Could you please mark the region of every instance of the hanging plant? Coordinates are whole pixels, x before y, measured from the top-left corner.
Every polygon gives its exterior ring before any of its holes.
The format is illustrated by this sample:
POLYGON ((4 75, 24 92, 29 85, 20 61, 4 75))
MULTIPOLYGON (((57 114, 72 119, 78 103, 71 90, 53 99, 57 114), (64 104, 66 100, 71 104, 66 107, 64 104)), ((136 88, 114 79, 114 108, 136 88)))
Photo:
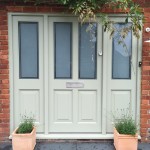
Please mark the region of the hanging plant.
MULTIPOLYGON (((121 34, 122 38, 125 38, 130 29, 131 30, 132 30, 134 35, 138 38, 140 37, 140 34, 139 34, 142 29, 143 22, 144 18, 142 11, 142 10, 139 5, 132 0, 54 0, 59 4, 61 4, 67 6, 69 10, 71 10, 73 14, 78 16, 80 22, 82 23, 87 22, 91 23, 92 22, 100 22, 102 23, 104 27, 104 31, 108 31, 110 32, 110 36, 114 36, 113 35, 116 30, 115 25, 114 27, 115 22, 110 20, 107 13, 98 13, 100 12, 106 8, 108 8, 112 10, 118 10, 126 14, 125 21, 125 23, 128 23, 129 18, 130 19, 132 23, 132 24, 124 29, 122 29, 121 34)), ((36 4, 34 5, 45 4, 53 4, 51 3, 55 1, 49 0, 24 0, 24 2, 33 2, 36 4)))

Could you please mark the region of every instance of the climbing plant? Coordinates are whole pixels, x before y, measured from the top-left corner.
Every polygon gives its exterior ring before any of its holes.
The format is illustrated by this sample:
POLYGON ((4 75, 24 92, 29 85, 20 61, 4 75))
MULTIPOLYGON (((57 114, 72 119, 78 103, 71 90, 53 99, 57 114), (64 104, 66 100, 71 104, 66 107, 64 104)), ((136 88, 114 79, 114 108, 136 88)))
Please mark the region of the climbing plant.
MULTIPOLYGON (((59 4, 61 4, 67 7, 68 7, 68 9, 72 11, 73 14, 78 16, 80 23, 89 22, 89 24, 92 22, 100 22, 102 23, 104 27, 104 31, 110 31, 110 35, 113 36, 114 32, 118 29, 115 28, 115 22, 110 19, 108 14, 106 13, 102 13, 100 12, 104 12, 105 8, 107 8, 113 10, 118 10, 125 14, 126 14, 125 19, 125 23, 128 23, 129 20, 133 23, 129 26, 127 26, 120 31, 120 36, 123 38, 125 38, 129 31, 132 30, 134 34, 138 39, 140 35, 139 32, 140 31, 141 31, 144 18, 142 12, 142 10, 139 5, 132 0, 54 0, 59 4)), ((24 0, 24 2, 34 2, 35 5, 44 4, 48 5, 55 1, 49 0, 24 0)))

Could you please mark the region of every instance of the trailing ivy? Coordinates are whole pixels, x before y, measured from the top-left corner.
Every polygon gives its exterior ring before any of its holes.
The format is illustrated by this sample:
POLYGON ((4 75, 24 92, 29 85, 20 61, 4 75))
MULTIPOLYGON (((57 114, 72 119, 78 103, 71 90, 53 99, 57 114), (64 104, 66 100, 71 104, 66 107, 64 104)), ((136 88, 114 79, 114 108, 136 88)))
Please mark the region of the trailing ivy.
MULTIPOLYGON (((111 21, 107 14, 108 13, 98 13, 100 12, 106 8, 108 8, 114 10, 119 10, 126 14, 125 23, 128 23, 129 19, 131 20, 132 24, 132 25, 128 27, 128 29, 124 30, 122 31, 123 35, 123 38, 125 38, 126 33, 129 29, 132 30, 134 34, 138 39, 139 37, 139 31, 143 30, 142 29, 143 22, 144 18, 142 12, 142 10, 138 4, 137 4, 132 0, 55 0, 55 2, 66 6, 72 11, 74 15, 78 15, 79 21, 83 22, 81 23, 88 22, 99 22, 103 23, 104 29, 104 31, 110 31, 110 34, 112 37, 115 30, 115 28, 114 26, 115 22, 111 21)), ((26 2, 33 2, 37 5, 42 4, 50 4, 54 1, 50 0, 23 0, 26 2)))

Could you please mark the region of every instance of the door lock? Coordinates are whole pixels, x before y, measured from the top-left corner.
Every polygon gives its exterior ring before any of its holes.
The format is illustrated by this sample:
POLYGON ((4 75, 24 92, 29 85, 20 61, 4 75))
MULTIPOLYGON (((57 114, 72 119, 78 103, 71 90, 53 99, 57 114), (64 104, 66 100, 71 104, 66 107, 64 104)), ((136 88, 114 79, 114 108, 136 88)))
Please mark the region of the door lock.
POLYGON ((140 60, 139 62, 139 67, 143 66, 142 65, 142 62, 140 60))

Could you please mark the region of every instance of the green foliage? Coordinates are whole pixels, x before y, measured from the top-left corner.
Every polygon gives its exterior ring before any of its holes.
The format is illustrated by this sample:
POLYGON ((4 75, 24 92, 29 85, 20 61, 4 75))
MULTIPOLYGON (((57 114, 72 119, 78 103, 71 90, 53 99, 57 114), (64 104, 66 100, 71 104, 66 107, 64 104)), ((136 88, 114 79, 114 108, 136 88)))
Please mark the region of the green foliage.
POLYGON ((124 134, 133 135, 134 136, 137 132, 137 125, 130 114, 128 113, 124 114, 123 113, 119 119, 115 119, 115 126, 116 130, 120 133, 118 134, 124 134))
POLYGON ((31 133, 33 129, 34 123, 33 122, 33 118, 30 118, 26 116, 24 116, 23 120, 19 126, 17 132, 16 133, 18 134, 31 133))
MULTIPOLYGON (((138 39, 140 35, 139 33, 142 29, 144 18, 142 11, 138 4, 137 4, 132 0, 54 0, 57 2, 63 5, 65 5, 70 9, 71 9, 74 15, 78 15, 79 21, 81 21, 81 23, 88 22, 96 22, 103 21, 104 31, 110 31, 110 35, 113 35, 115 29, 113 26, 114 22, 110 20, 106 13, 104 14, 99 14, 100 20, 96 16, 98 15, 97 11, 99 12, 107 7, 111 9, 116 10, 118 9, 122 11, 126 14, 125 23, 128 23, 129 19, 131 20, 132 24, 132 25, 129 29, 133 31, 134 34, 138 39)), ((23 0, 26 2, 34 2, 36 5, 41 4, 50 4, 53 2, 50 0, 23 0)))

